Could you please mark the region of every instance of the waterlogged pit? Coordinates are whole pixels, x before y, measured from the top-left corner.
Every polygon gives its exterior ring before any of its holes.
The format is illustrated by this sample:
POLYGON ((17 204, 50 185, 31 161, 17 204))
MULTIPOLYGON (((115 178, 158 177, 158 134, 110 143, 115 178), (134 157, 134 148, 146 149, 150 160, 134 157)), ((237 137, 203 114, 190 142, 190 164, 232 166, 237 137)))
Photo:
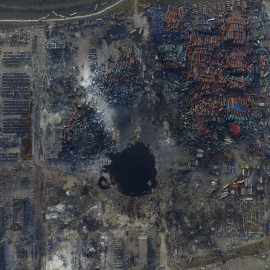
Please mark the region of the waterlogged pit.
POLYGON ((150 152, 149 148, 142 143, 137 143, 134 145, 132 145, 120 153, 113 155, 110 157, 112 161, 110 165, 106 167, 110 176, 112 184, 116 186, 117 190, 125 195, 130 196, 140 196, 149 193, 152 189, 156 187, 157 183, 156 179, 155 179, 157 172, 155 168, 155 158, 150 152))

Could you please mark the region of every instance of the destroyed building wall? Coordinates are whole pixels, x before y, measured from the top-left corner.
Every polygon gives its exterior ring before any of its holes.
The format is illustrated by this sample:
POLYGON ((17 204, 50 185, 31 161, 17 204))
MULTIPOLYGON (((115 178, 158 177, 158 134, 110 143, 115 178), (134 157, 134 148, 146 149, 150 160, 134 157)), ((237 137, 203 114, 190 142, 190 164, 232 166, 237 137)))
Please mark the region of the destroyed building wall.
POLYGON ((121 270, 123 266, 123 240, 122 238, 118 238, 113 240, 113 269, 116 270, 121 270))
POLYGON ((143 268, 146 264, 147 266, 148 254, 148 240, 147 236, 141 236, 138 238, 139 242, 139 256, 138 260, 139 262, 142 266, 143 268))

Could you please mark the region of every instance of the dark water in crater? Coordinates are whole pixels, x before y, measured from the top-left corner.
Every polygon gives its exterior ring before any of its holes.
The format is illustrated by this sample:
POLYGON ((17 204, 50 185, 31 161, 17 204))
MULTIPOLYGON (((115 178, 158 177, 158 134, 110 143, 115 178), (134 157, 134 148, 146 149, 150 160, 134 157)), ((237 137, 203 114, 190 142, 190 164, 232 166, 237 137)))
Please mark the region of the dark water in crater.
POLYGON ((120 153, 112 156, 111 158, 112 160, 111 165, 106 167, 110 175, 111 181, 122 194, 129 196, 140 196, 146 194, 150 192, 152 188, 155 188, 157 184, 156 177, 157 172, 155 168, 155 158, 150 152, 149 148, 140 142, 133 145, 129 147, 120 153))

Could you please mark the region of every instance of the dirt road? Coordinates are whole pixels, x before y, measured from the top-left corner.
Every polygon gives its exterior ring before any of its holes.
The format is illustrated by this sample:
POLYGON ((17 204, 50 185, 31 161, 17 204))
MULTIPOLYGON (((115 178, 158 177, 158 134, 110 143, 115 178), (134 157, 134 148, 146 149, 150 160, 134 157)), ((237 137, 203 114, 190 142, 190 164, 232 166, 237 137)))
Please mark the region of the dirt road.
POLYGON ((167 270, 171 270, 171 269, 168 265, 168 260, 167 249, 165 241, 165 232, 160 232, 159 235, 161 240, 160 249, 160 265, 164 265, 165 269, 167 270))

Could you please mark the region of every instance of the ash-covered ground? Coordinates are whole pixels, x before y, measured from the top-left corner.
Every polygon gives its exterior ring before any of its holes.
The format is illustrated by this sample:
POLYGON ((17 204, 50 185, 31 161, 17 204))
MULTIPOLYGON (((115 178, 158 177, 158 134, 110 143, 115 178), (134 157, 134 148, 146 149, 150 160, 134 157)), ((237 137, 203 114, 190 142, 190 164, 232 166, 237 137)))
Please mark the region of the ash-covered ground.
POLYGON ((268 85, 269 47, 267 6, 263 1, 235 1, 213 2, 194 5, 187 3, 172 3, 168 6, 165 2, 148 4, 135 1, 128 11, 121 11, 95 19, 57 24, 48 24, 5 32, 0 45, 2 49, 0 70, 2 83, 0 153, 1 168, 0 173, 0 269, 128 269, 261 269, 269 267, 269 170, 268 85))

